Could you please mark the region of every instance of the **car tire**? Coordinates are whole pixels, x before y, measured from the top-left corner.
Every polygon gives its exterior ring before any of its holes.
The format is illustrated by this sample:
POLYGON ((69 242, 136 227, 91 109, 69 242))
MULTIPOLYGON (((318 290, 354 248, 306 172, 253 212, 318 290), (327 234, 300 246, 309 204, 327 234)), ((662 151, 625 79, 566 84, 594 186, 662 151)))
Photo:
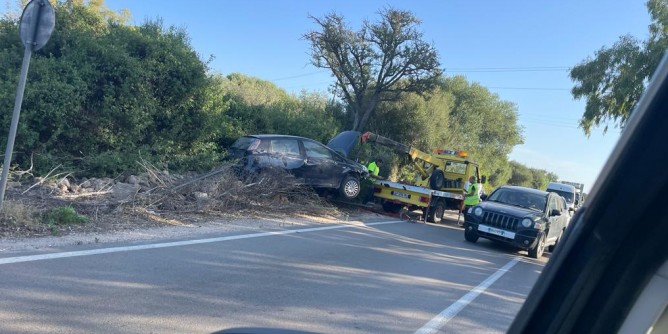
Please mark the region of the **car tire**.
POLYGON ((358 178, 354 176, 350 175, 346 175, 343 179, 340 185, 339 189, 339 193, 344 199, 351 200, 356 198, 360 194, 361 190, 361 184, 358 178))
POLYGON ((444 174, 442 170, 436 169, 431 174, 429 178, 429 184, 431 189, 436 190, 440 190, 444 187, 445 183, 445 178, 444 174))
POLYGON ((427 217, 427 221, 429 222, 436 223, 440 223, 442 219, 445 209, 445 205, 443 201, 437 201, 434 205, 429 207, 429 211, 427 217))
POLYGON ((554 244, 549 246, 548 249, 549 252, 552 253, 553 253, 556 248, 557 244, 559 243, 561 239, 563 234, 563 229, 559 234, 554 244))
POLYGON ((545 248, 545 235, 541 234, 539 239, 538 240, 538 241, 534 247, 528 250, 528 255, 532 258, 537 259, 541 258, 544 252, 545 248))
POLYGON ((464 236, 466 241, 473 243, 475 243, 478 241, 479 237, 476 231, 472 230, 469 230, 468 227, 465 227, 464 232, 464 236))
POLYGON ((399 213, 402 209, 402 205, 396 203, 385 201, 382 203, 382 207, 385 212, 394 213, 399 213))

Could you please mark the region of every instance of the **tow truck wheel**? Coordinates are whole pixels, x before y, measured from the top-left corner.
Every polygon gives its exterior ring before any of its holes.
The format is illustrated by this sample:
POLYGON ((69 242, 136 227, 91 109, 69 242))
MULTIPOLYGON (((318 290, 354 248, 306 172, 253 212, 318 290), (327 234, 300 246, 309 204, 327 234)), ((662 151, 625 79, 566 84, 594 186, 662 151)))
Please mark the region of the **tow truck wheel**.
POLYGON ((428 221, 434 223, 440 223, 442 219, 445 209, 445 204, 441 201, 437 201, 434 206, 429 207, 428 221))
POLYGON ((429 184, 431 189, 436 190, 440 190, 444 187, 445 179, 444 174, 442 170, 437 169, 432 172, 432 173, 429 178, 429 184))

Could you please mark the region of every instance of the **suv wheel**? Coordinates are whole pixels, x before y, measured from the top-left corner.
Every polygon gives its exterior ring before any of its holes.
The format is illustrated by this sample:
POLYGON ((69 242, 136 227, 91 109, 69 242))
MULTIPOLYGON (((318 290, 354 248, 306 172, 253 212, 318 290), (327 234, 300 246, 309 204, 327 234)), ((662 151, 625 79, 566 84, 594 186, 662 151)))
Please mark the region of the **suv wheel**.
POLYGON ((542 233, 535 247, 532 248, 528 250, 528 252, 529 256, 535 259, 538 259, 542 257, 544 251, 545 245, 545 235, 543 234, 542 233))
POLYGON ((478 242, 477 241, 479 237, 476 231, 472 229, 468 229, 472 226, 468 225, 470 226, 465 227, 464 232, 465 240, 472 243, 478 242))
POLYGON ((555 250, 557 245, 560 241, 562 237, 563 233, 563 229, 559 234, 554 244, 549 246, 548 249, 551 254, 555 250))
POLYGON ((346 175, 340 185, 339 190, 340 195, 346 199, 351 200, 355 198, 359 195, 361 189, 361 185, 359 179, 350 175, 346 175))

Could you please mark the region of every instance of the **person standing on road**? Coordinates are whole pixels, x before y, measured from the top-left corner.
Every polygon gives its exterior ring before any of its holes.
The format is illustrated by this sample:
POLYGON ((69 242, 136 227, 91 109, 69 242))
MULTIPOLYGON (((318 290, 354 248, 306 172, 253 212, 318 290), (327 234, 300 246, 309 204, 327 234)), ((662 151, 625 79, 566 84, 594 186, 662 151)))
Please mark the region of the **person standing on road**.
POLYGON ((480 203, 480 198, 481 194, 480 189, 481 188, 480 184, 476 182, 475 176, 470 176, 469 180, 468 187, 466 191, 464 202, 464 207, 463 211, 465 214, 469 207, 475 206, 480 203))
POLYGON ((369 174, 370 178, 366 180, 368 192, 364 203, 368 203, 373 201, 374 188, 373 187, 373 179, 377 179, 380 180, 384 177, 379 176, 380 168, 384 166, 383 160, 379 158, 372 162, 368 164, 367 169, 369 170, 369 174))

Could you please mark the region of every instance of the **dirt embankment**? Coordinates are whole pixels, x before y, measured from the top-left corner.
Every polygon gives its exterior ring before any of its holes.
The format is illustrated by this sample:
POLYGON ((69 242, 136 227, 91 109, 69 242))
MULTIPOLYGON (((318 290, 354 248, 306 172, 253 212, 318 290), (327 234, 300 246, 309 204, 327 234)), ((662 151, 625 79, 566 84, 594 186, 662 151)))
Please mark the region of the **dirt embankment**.
POLYGON ((82 243, 114 241, 114 235, 131 234, 138 235, 137 231, 152 231, 146 233, 160 235, 159 228, 188 229, 194 227, 205 227, 225 231, 223 226, 254 227, 271 226, 292 223, 300 224, 353 219, 369 214, 354 208, 335 206, 309 188, 297 184, 292 176, 282 171, 270 171, 260 175, 240 176, 228 167, 223 167, 205 174, 175 175, 143 162, 145 173, 116 178, 75 179, 67 175, 54 177, 33 178, 9 182, 3 211, 0 214, 0 237, 6 241, 33 237, 58 236, 66 240, 65 236, 90 236, 83 239, 82 243))

